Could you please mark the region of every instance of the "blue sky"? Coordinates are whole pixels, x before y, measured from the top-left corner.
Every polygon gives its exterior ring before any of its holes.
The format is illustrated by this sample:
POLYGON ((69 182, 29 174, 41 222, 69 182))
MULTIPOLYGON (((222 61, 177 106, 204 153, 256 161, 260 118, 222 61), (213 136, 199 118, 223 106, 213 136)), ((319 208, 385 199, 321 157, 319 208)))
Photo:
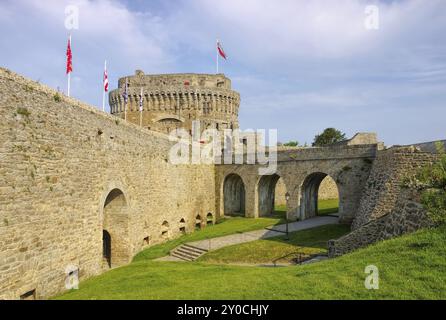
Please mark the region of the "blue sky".
POLYGON ((242 128, 278 128, 280 141, 296 140, 311 143, 315 135, 327 127, 336 127, 350 136, 357 132, 374 131, 388 145, 426 141, 445 138, 446 100, 446 2, 442 0, 368 1, 227 0, 223 1, 197 0, 130 1, 106 0, 93 1, 27 0, 1 0, 0 5, 0 65, 55 88, 66 90, 65 54, 68 31, 64 27, 66 5, 79 6, 79 30, 73 30, 74 71, 72 81, 72 96, 97 106, 101 105, 102 72, 104 59, 108 60, 111 90, 116 87, 118 78, 140 69, 148 73, 215 72, 215 38, 220 38, 230 59, 222 65, 222 71, 233 80, 233 88, 241 94, 240 124, 242 128), (371 3, 379 8, 379 30, 368 30, 364 27, 365 7, 371 3))

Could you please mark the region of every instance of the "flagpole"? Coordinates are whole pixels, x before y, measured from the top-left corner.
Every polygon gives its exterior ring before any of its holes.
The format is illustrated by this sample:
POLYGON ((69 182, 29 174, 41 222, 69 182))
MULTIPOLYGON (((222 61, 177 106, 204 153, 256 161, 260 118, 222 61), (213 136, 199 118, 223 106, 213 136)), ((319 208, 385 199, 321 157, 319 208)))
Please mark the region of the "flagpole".
POLYGON ((125 115, 125 121, 127 121, 127 110, 128 94, 128 80, 126 77, 125 88, 126 95, 125 104, 125 111, 124 109, 125 113, 124 111, 125 115))
POLYGON ((141 88, 140 99, 140 109, 139 107, 140 111, 140 127, 142 127, 142 119, 143 103, 143 88, 141 88))
POLYGON ((103 92, 102 109, 104 113, 105 111, 105 88, 104 84, 105 85, 104 81, 105 81, 104 77, 105 77, 106 68, 107 64, 107 62, 105 59, 104 67, 103 84, 102 83, 103 92))
POLYGON ((67 96, 70 97, 70 87, 71 77, 71 73, 72 72, 68 73, 68 83, 67 96))
POLYGON ((218 45, 218 41, 219 41, 217 38, 216 45, 216 72, 218 75, 219 71, 219 58, 218 45))

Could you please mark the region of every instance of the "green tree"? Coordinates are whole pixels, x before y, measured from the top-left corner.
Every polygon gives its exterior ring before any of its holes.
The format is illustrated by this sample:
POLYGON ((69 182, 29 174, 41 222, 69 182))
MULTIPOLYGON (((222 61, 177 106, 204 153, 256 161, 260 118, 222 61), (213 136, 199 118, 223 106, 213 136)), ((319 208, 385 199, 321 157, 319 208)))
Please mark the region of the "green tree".
POLYGON ((334 128, 327 128, 322 133, 315 136, 314 141, 312 145, 315 146, 323 146, 327 145, 346 140, 345 134, 338 130, 334 128))
POLYGON ((297 141, 290 141, 288 142, 283 144, 284 146, 293 147, 297 147, 299 144, 299 142, 297 141))

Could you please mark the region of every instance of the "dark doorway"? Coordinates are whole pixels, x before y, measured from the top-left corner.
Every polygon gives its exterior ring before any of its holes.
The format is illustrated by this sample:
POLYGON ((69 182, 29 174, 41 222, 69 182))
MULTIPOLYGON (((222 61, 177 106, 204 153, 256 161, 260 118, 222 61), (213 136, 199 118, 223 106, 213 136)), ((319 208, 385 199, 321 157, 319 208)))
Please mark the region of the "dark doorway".
POLYGON ((111 268, 111 237, 109 233, 105 230, 103 230, 103 256, 104 260, 109 268, 111 268))
POLYGON ((231 216, 245 216, 245 189, 243 181, 239 175, 235 174, 231 174, 226 177, 223 188, 224 206, 224 215, 231 216))

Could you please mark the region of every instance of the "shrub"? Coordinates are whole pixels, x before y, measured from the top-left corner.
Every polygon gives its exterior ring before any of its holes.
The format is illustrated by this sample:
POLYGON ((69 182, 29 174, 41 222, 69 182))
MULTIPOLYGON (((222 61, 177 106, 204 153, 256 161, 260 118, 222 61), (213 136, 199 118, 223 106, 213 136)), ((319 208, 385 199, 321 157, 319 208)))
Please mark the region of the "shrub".
POLYGON ((432 221, 437 224, 446 224, 446 190, 430 189, 423 191, 421 197, 421 201, 423 205, 428 212, 428 214, 432 221))
POLYGON ((406 177, 403 183, 404 186, 419 190, 421 191, 421 202, 428 212, 428 214, 432 221, 438 224, 442 224, 446 223, 446 155, 442 149, 437 148, 441 158, 435 163, 427 165, 419 170, 414 177, 406 177))
POLYGON ((60 93, 55 93, 57 94, 54 94, 53 98, 55 102, 61 102, 62 99, 60 95, 58 94, 60 93))
POLYGON ((288 142, 283 144, 283 146, 294 147, 295 147, 299 146, 299 142, 297 141, 290 141, 288 142))
POLYGON ((22 115, 26 117, 27 117, 31 114, 30 113, 27 108, 22 107, 18 107, 20 108, 17 108, 17 114, 22 115))

